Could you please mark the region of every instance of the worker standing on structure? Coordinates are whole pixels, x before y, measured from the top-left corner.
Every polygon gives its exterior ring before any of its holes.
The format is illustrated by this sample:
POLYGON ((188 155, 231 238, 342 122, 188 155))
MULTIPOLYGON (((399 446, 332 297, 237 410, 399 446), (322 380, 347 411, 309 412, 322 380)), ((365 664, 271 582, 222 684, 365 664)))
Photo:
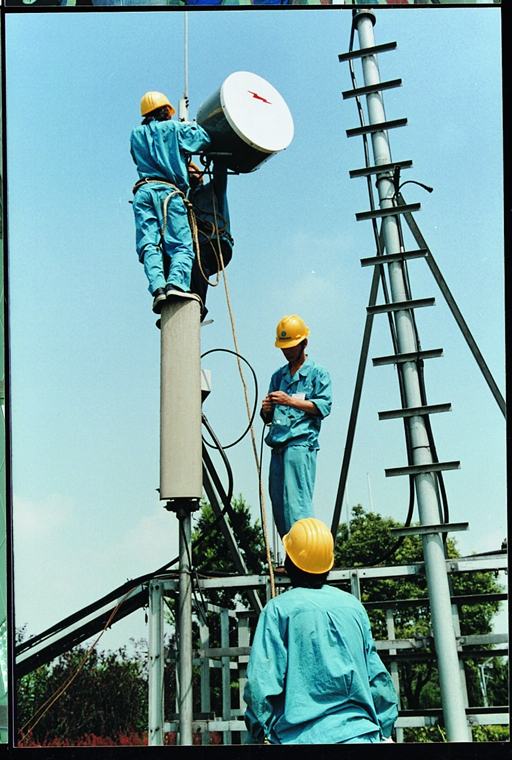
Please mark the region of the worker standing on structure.
POLYGON ((159 313, 163 301, 168 297, 183 296, 190 292, 192 266, 195 254, 187 207, 189 190, 188 162, 191 154, 200 152, 210 144, 210 139, 204 129, 197 124, 171 121, 175 110, 165 95, 159 92, 152 91, 145 94, 141 101, 142 125, 132 131, 130 141, 131 154, 136 165, 140 179, 135 185, 133 206, 136 228, 136 246, 139 259, 143 264, 153 299, 153 311, 159 313))
POLYGON ((271 427, 264 441, 272 448, 269 472, 269 490, 276 527, 282 538, 296 521, 302 518, 313 517, 312 501, 315 481, 318 440, 322 419, 330 413, 332 404, 331 381, 328 371, 308 358, 305 352, 308 342, 309 329, 298 315, 283 316, 277 327, 275 346, 281 348, 288 364, 278 369, 272 376, 268 394, 262 401, 261 418, 271 427))
POLYGON ((326 584, 328 573, 334 562, 332 534, 324 523, 314 518, 306 518, 295 523, 282 540, 286 552, 285 567, 293 588, 267 602, 259 618, 249 660, 244 697, 247 706, 245 721, 248 731, 247 743, 298 744, 376 742, 389 741, 398 713, 398 699, 391 678, 376 651, 367 614, 363 606, 355 596, 326 584))
POLYGON ((214 161, 210 179, 205 184, 204 173, 192 161, 189 165, 189 175, 191 188, 190 199, 192 203, 197 225, 199 250, 193 264, 191 290, 199 296, 202 302, 202 319, 208 311, 205 306, 208 284, 217 284, 219 274, 232 258, 233 239, 230 233, 230 222, 227 195, 227 167, 214 161), (210 277, 217 274, 216 283, 209 283, 210 277))

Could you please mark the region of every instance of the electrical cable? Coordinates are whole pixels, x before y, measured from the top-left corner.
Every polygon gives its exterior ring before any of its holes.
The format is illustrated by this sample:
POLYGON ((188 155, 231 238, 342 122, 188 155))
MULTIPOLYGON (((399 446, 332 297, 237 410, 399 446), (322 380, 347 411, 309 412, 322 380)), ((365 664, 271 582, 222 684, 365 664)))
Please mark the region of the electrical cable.
MULTIPOLYGON (((432 473, 436 489, 440 523, 449 523, 449 511, 448 500, 442 472, 432 473)), ((396 166, 394 179, 395 191, 393 198, 393 203, 398 204, 398 196, 402 187, 408 183, 416 184, 429 192, 433 192, 433 188, 417 181, 409 180, 400 184, 400 168, 396 166)), ((424 360, 418 360, 417 364, 419 388, 422 405, 427 406, 427 397, 424 373, 424 360)), ((424 422, 433 461, 438 463, 439 459, 435 443, 429 415, 424 415, 424 422)), ((421 351, 421 343, 414 310, 411 310, 411 322, 414 333, 417 352, 421 351)), ((401 216, 397 217, 397 226, 401 251, 405 248, 401 216)), ((408 272, 408 268, 404 265, 404 276, 408 298, 412 298, 408 272)), ((443 533, 443 542, 446 543, 448 533, 443 533)))
POLYGON ((218 244, 218 252, 222 270, 225 289, 226 299, 231 326, 233 339, 240 377, 242 382, 251 436, 251 441, 257 472, 260 496, 262 507, 262 525, 267 562, 269 570, 269 576, 271 593, 271 597, 275 598, 275 588, 274 575, 269 543, 265 504, 261 473, 261 467, 259 462, 254 430, 252 422, 254 415, 251 415, 247 386, 241 364, 233 312, 229 292, 228 284, 218 229, 216 211, 214 206, 213 211, 214 221, 216 229, 216 236, 218 244))
POLYGON ((203 596, 201 587, 200 586, 196 568, 193 563, 189 545, 185 532, 183 520, 179 519, 180 532, 185 546, 192 580, 192 573, 195 575, 197 586, 192 583, 192 590, 196 604, 196 607, 199 611, 204 623, 206 623, 207 615, 207 604, 203 596), (198 590, 201 601, 198 601, 197 592, 198 590))
MULTIPOLYGON (((201 355, 201 359, 208 355, 215 352, 225 352, 236 356, 238 360, 242 359, 247 365, 251 371, 254 380, 255 388, 255 400, 249 423, 244 432, 233 442, 227 445, 223 445, 221 448, 225 450, 231 448, 238 444, 247 434, 251 429, 257 411, 258 393, 258 386, 257 377, 254 369, 250 363, 240 354, 229 349, 219 348, 215 348, 209 350, 201 355)), ((203 437, 205 444, 213 448, 216 448, 210 445, 203 437)))
MULTIPOLYGON (((202 421, 213 439, 216 445, 211 448, 217 448, 222 458, 225 465, 228 476, 227 502, 231 503, 232 495, 233 497, 234 482, 232 470, 231 466, 225 452, 225 447, 222 447, 204 413, 202 413, 202 421)), ((206 441, 203 439, 204 443, 208 445, 206 441)))

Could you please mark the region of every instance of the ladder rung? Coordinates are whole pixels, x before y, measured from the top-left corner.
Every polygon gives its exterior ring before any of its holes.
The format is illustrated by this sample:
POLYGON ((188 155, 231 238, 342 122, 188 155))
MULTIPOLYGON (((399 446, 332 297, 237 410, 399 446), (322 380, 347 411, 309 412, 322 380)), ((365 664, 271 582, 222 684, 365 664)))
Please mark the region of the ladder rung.
POLYGON ((386 469, 385 472, 386 477, 389 477, 405 475, 416 475, 447 470, 451 470, 460 469, 460 461, 450 461, 452 462, 433 463, 421 465, 414 465, 410 466, 386 469))
POLYGON ((451 411, 451 403, 444 403, 446 404, 429 405, 425 405, 417 407, 411 407, 394 410, 379 412, 379 420, 384 420, 409 417, 420 415, 425 415, 437 413, 441 413, 451 411))
POLYGON ((378 132, 400 127, 407 125, 407 118, 403 118, 394 120, 376 123, 346 130, 347 137, 362 136, 360 135, 378 132))
POLYGON ((412 160, 406 160, 404 161, 391 163, 379 165, 380 166, 375 165, 354 170, 349 171, 350 178, 355 178, 367 176, 374 174, 378 174, 394 170, 397 166, 401 169, 407 169, 413 166, 412 160))
POLYGON ((462 522, 460 523, 447 523, 396 528, 390 529, 390 533, 395 536, 420 535, 432 534, 430 533, 465 531, 469 529, 469 522, 462 522))
POLYGON ((428 255, 428 249, 424 248, 415 250, 389 254, 366 258, 361 259, 361 267, 384 264, 402 261, 407 259, 411 259, 425 257, 428 255))
POLYGON ((418 211, 421 207, 420 202, 415 204, 408 204, 398 207, 393 207, 365 212, 356 213, 356 221, 362 221, 377 218, 379 218, 418 211))
POLYGON ((394 80, 390 80, 372 85, 365 86, 342 92, 343 99, 347 99, 351 97, 357 97, 368 94, 398 87, 402 85, 402 79, 396 79, 394 80))
POLYGON ((339 62, 343 62, 361 57, 375 54, 396 49, 397 44, 395 41, 390 43, 385 43, 375 46, 356 50, 341 54, 338 55, 339 62))
POLYGON ((435 298, 431 298, 419 299, 415 299, 397 302, 393 302, 388 304, 381 304, 367 307, 367 313, 372 314, 387 313, 417 308, 421 308, 435 305, 435 298))
POLYGON ((437 349, 425 350, 422 351, 376 357, 372 359, 373 366, 382 366, 392 364, 402 363, 432 358, 438 358, 443 356, 443 351, 442 347, 437 349))

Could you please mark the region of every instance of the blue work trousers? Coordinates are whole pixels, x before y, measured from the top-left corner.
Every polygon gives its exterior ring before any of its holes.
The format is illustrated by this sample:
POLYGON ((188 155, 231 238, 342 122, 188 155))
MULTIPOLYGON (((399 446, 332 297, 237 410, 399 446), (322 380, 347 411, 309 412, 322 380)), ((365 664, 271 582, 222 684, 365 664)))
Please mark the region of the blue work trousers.
POLYGON ((315 480, 317 450, 307 446, 291 445, 283 449, 272 449, 269 473, 269 490, 275 523, 281 539, 289 531, 294 522, 300 519, 314 516, 312 502, 315 480))
POLYGON ((148 290, 153 294, 157 288, 164 288, 167 283, 185 292, 190 292, 192 266, 195 257, 191 232, 184 200, 180 195, 174 195, 168 200, 163 242, 160 247, 161 233, 164 223, 164 200, 174 189, 170 186, 149 184, 139 188, 134 196, 133 205, 136 229, 136 248, 139 259, 143 264, 149 284, 148 290))

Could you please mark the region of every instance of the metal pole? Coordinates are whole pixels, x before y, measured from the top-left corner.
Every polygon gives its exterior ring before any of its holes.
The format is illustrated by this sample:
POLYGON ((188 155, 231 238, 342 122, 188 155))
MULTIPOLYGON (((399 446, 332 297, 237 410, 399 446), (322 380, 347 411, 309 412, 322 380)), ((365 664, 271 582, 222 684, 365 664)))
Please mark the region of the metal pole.
POLYGON ((164 663, 163 632, 162 585, 157 582, 150 582, 149 589, 149 680, 148 713, 149 732, 148 742, 149 746, 163 746, 164 742, 163 727, 164 718, 163 703, 164 663))
MULTIPOLYGON (((463 694, 461 686, 455 634, 452 621, 450 596, 445 561, 443 540, 440 532, 422 536, 424 555, 436 651, 438 656, 441 696, 448 741, 471 742, 471 735, 467 725, 463 694)), ((439 507, 433 474, 429 472, 414 476, 421 525, 432 525, 439 522, 439 507)), ((432 464, 433 461, 424 420, 421 416, 414 416, 409 419, 414 464, 432 464)), ((411 311, 404 309, 396 312, 396 327, 399 353, 409 353, 417 350, 411 311)), ((403 363, 403 369, 406 405, 410 407, 422 407, 422 401, 416 361, 403 363)), ((370 11, 360 11, 355 17, 359 40, 360 49, 375 47, 373 28, 376 16, 370 11)), ((388 264, 388 269, 393 303, 407 300, 407 289, 402 262, 388 264)), ((382 219, 382 230, 387 255, 400 252, 400 241, 396 216, 387 216, 382 219)), ((383 130, 371 133, 375 166, 392 163, 387 132, 383 130)), ((367 94, 367 105, 370 124, 374 125, 386 121, 381 91, 367 94)), ((378 176, 377 184, 381 209, 393 207, 394 187, 390 173, 378 176)), ((361 57, 365 86, 379 84, 380 80, 376 54, 361 57)))
POLYGON ((178 117, 179 121, 184 122, 188 121, 188 14, 185 10, 184 15, 184 95, 178 104, 178 117))
POLYGON ((192 661, 192 595, 191 570, 189 558, 191 554, 191 514, 189 510, 179 509, 177 513, 180 528, 179 545, 179 620, 178 624, 179 684, 178 710, 179 714, 179 745, 190 747, 193 743, 193 726, 192 661))

